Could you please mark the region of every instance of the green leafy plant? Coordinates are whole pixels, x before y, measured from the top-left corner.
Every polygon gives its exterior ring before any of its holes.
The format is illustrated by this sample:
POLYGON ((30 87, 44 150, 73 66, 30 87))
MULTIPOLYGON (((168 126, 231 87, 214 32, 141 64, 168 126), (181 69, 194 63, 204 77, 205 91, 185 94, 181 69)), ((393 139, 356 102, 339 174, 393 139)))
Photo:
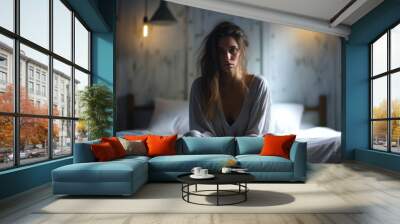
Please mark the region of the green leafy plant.
POLYGON ((89 140, 91 140, 107 136, 110 134, 106 131, 112 126, 112 109, 113 105, 112 98, 112 93, 109 88, 104 85, 100 84, 96 84, 86 87, 81 93, 80 91, 79 105, 82 109, 82 114, 81 116, 88 130, 88 136, 89 140))

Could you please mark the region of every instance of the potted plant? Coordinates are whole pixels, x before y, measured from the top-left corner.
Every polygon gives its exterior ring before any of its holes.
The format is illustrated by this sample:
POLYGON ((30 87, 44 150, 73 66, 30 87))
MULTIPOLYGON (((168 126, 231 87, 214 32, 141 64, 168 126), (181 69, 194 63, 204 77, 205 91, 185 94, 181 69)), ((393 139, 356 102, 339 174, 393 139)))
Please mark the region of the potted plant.
POLYGON ((79 124, 84 124, 87 128, 89 141, 90 140, 96 139, 110 135, 107 131, 112 125, 112 109, 113 105, 112 98, 112 93, 106 85, 100 84, 96 84, 86 87, 81 93, 80 91, 79 105, 82 109, 82 113, 81 117, 83 121, 79 124))

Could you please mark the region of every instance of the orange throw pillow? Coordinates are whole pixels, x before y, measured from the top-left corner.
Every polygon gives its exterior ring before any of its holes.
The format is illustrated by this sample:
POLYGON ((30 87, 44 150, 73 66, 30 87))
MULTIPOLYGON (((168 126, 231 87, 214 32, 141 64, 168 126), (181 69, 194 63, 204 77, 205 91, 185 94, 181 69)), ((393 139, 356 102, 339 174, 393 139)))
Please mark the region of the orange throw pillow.
POLYGON ((167 155, 175 155, 176 153, 176 145, 177 135, 167 136, 166 136, 151 135, 147 137, 148 155, 152 157, 156 156, 167 155))
POLYGON ((290 149, 294 141, 295 141, 296 135, 288 135, 278 136, 270 134, 268 134, 264 136, 264 142, 263 147, 260 153, 260 155, 265 156, 278 156, 283 157, 287 159, 290 159, 290 149))
POLYGON ((114 150, 117 157, 118 158, 124 157, 126 156, 126 152, 123 146, 120 142, 118 138, 116 137, 103 137, 101 140, 101 142, 106 142, 110 143, 110 144, 114 150))
POLYGON ((91 149, 96 159, 96 160, 101 162, 103 161, 107 161, 112 160, 117 158, 117 157, 113 148, 111 144, 107 142, 103 142, 98 144, 93 144, 91 145, 91 149))
POLYGON ((148 135, 125 135, 124 137, 126 140, 135 141, 139 140, 142 141, 146 141, 146 140, 148 137, 148 135))

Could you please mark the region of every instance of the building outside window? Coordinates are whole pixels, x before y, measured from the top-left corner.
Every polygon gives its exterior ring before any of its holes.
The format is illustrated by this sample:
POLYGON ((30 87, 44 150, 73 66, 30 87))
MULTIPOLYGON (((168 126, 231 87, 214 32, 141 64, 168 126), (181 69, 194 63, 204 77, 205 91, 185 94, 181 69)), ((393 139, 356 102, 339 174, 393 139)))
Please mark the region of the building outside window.
POLYGON ((7 56, 3 54, 0 54, 0 67, 6 68, 7 66, 7 56))
POLYGON ((36 72, 36 80, 39 81, 40 81, 40 70, 37 69, 36 72))
POLYGON ((44 96, 45 98, 46 94, 46 87, 42 85, 42 96, 44 96))
POLYGON ((42 83, 45 83, 46 81, 46 74, 44 73, 43 72, 41 76, 42 78, 42 83))
POLYGON ((7 56, 4 54, 0 54, 0 87, 1 91, 4 91, 6 87, 7 83, 7 65, 8 61, 7 60, 7 56))
POLYGON ((0 71, 0 84, 2 89, 4 89, 7 83, 7 75, 4 71, 0 71))
POLYGON ((33 94, 34 92, 34 85, 32 81, 29 81, 28 84, 28 88, 29 94, 33 94))
POLYGON ((30 81, 31 80, 35 79, 34 78, 34 74, 33 67, 31 66, 29 66, 29 71, 28 72, 30 81))
MULTIPOLYGON (((19 21, 15 30, 20 32, 0 30, 0 82, 14 88, 0 90, 0 97, 7 97, 8 101, 0 101, 0 121, 3 130, 0 134, 0 162, 0 171, 65 156, 72 156, 73 142, 87 140, 86 127, 78 122, 79 114, 73 112, 72 108, 67 106, 79 102, 79 91, 90 83, 81 80, 89 80, 91 74, 90 67, 90 33, 85 24, 78 18, 65 1, 59 0, 46 0, 36 0, 34 1, 19 1, 19 12, 9 11, 15 21, 19 21), (17 78, 20 82, 19 89, 15 87, 13 70, 18 65, 20 69, 17 78), (47 94, 48 87, 51 79, 53 79, 53 89, 47 94), (19 99, 14 99, 14 90, 20 90, 19 99), (57 99, 62 95, 63 103, 57 106, 57 99), (63 58, 62 62, 54 58, 53 53, 63 58), (65 85, 75 85, 77 89, 65 88, 65 85), (21 109, 18 113, 13 111, 14 105, 21 109), (44 133, 36 135, 33 140, 31 132, 44 133), (12 61, 16 53, 20 61, 12 61), (64 83, 62 88, 58 83, 61 79, 64 83), (54 104, 50 105, 51 96, 54 104), (19 131, 14 134, 14 127, 19 131), (49 23, 53 25, 52 29, 49 28, 49 23), (76 73, 80 74, 73 80, 76 73), (38 16, 37 11, 43 12, 38 16), (49 49, 52 42, 53 49, 49 49), (3 108, 12 108, 7 111, 3 108), (71 55, 75 55, 74 61, 71 55), (14 44, 18 44, 18 49, 14 44), (50 106, 54 110, 49 110, 50 106)), ((13 9, 13 5, 7 8, 13 9)))

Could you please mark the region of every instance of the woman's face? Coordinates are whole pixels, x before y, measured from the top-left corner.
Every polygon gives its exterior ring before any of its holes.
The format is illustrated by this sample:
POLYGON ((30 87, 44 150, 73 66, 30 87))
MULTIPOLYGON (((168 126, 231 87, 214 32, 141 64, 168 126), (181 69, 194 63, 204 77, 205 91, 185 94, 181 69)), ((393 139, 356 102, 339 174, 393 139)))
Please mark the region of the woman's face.
POLYGON ((220 68, 223 72, 232 73, 234 72, 239 64, 240 52, 239 46, 236 40, 232 37, 224 37, 219 40, 217 52, 218 52, 219 62, 220 68))

